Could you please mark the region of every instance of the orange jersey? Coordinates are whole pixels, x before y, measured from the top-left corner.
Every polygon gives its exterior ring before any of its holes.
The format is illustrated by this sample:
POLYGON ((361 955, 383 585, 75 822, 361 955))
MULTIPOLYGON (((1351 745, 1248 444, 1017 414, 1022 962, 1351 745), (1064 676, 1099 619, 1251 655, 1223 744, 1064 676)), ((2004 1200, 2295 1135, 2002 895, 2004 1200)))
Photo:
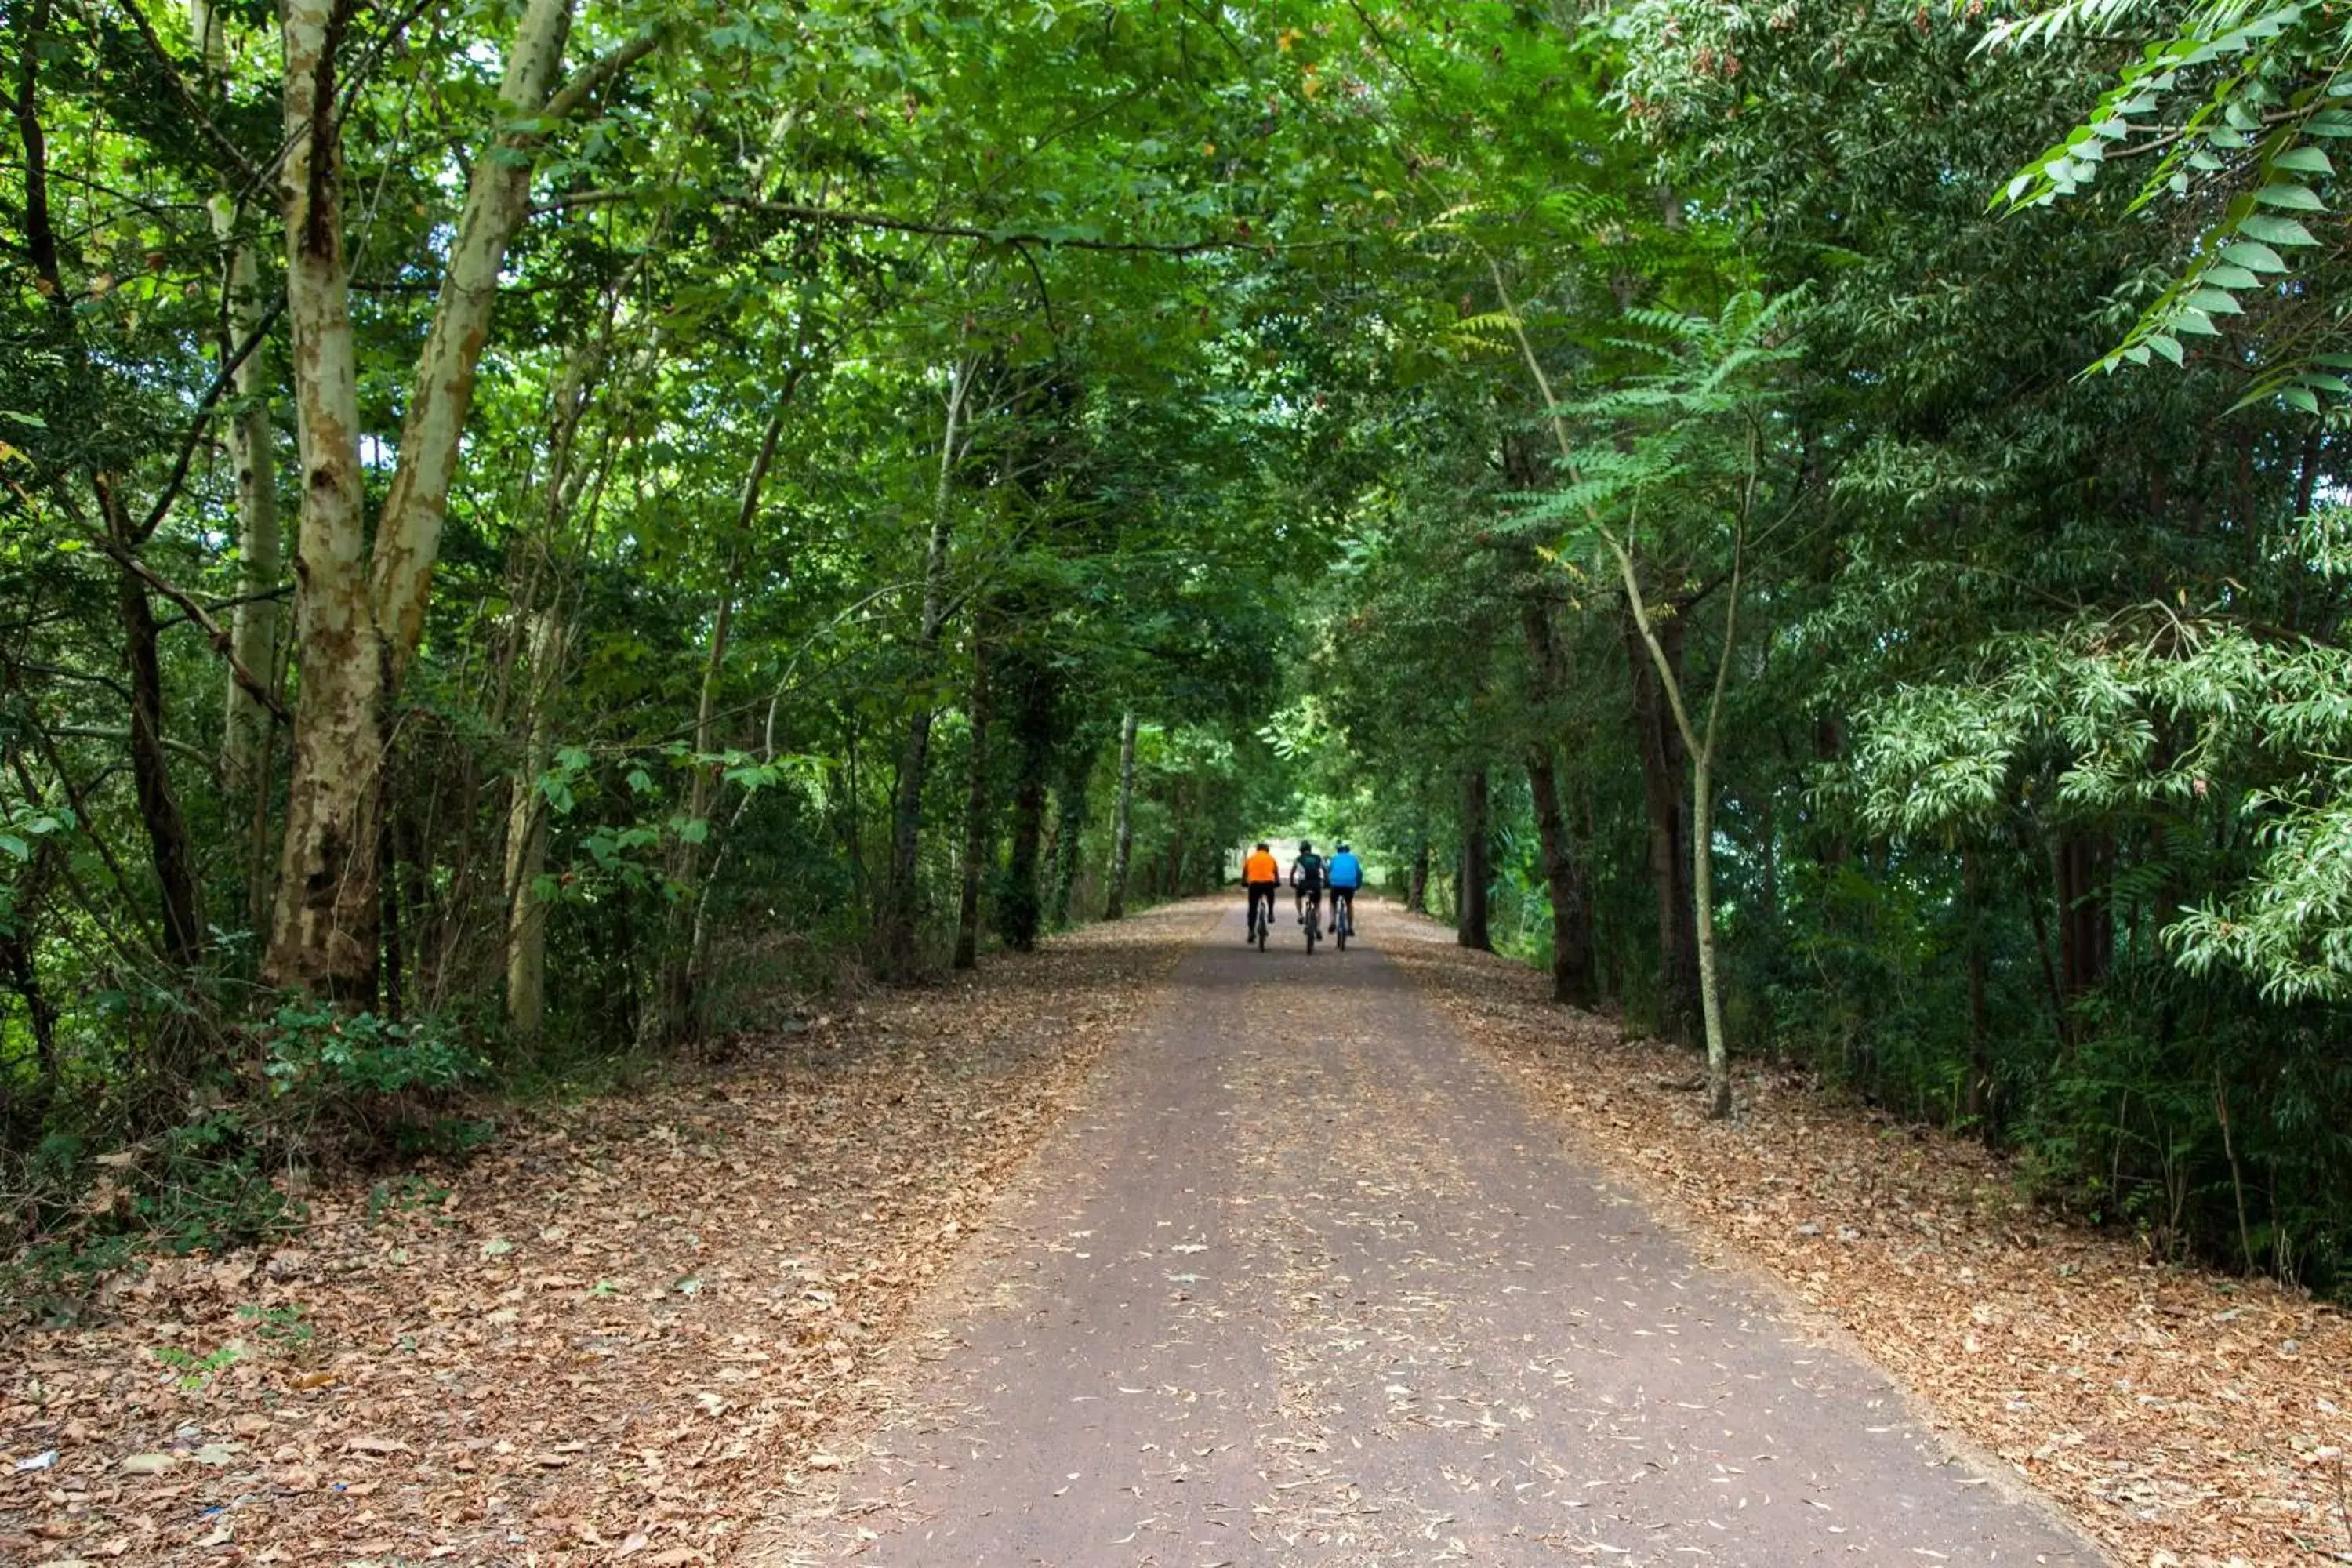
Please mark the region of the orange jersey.
POLYGON ((1271 853, 1260 849, 1253 853, 1245 859, 1243 869, 1243 880, 1246 883, 1278 883, 1281 879, 1279 863, 1271 853))

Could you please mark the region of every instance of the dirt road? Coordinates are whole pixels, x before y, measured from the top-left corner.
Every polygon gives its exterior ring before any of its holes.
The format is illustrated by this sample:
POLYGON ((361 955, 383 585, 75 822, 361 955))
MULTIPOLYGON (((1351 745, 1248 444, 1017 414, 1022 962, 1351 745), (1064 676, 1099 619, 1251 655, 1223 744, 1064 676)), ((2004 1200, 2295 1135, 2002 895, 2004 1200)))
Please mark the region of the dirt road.
POLYGON ((837 1508, 783 1528, 754 1562, 957 1565, 1552 1563, 2099 1563, 2095 1548, 1940 1446, 1885 1375, 1794 1322, 1763 1284, 1710 1269, 1547 1129, 1381 954, 1378 910, 1354 949, 1307 957, 1289 927, 1265 955, 1244 948, 1237 900, 992 1220, 992 1237, 967 1256, 898 1373, 897 1417, 845 1467, 837 1508))

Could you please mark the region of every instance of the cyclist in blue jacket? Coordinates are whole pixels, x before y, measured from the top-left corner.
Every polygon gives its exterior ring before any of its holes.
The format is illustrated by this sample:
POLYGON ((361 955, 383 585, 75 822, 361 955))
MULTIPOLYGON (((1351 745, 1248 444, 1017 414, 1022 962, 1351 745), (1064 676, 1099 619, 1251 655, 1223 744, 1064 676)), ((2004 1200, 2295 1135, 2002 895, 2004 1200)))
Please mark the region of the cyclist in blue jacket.
POLYGON ((1353 934, 1353 895, 1362 884, 1363 873, 1360 860, 1346 842, 1339 843, 1325 867, 1326 879, 1331 896, 1334 930, 1353 934))

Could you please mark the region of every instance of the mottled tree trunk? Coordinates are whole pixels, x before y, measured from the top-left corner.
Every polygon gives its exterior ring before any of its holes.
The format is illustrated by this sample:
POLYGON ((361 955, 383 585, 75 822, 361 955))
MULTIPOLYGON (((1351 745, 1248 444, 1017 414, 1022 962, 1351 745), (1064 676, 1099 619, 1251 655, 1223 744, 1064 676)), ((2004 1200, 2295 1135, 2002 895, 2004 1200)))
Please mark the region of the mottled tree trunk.
POLYGON ((1136 712, 1130 709, 1123 718, 1119 752, 1118 781, 1113 831, 1113 856, 1104 918, 1108 921, 1124 918, 1126 889, 1133 846, 1133 807, 1139 722, 1136 712))
POLYGON ((377 807, 383 743, 378 702, 383 670, 367 594, 355 359, 343 252, 341 148, 335 107, 343 15, 333 0, 288 0, 283 9, 287 153, 280 165, 287 234, 287 287, 300 476, 295 635, 301 665, 285 827, 266 978, 361 1006, 374 1005, 378 960, 377 807))
POLYGON ((1431 871, 1431 847, 1425 832, 1417 835, 1409 873, 1406 893, 1406 908, 1411 912, 1426 915, 1428 910, 1427 898, 1431 871))
POLYGON ((396 470, 373 532, 370 566, 360 465, 355 358, 343 245, 343 192, 338 73, 351 11, 341 0, 284 0, 282 21, 287 149, 279 165, 288 243, 288 293, 300 460, 297 633, 300 676, 286 828, 266 975, 363 1006, 374 993, 379 931, 377 831, 386 705, 418 648, 447 500, 507 249, 525 216, 536 151, 548 123, 566 116, 602 79, 654 47, 650 37, 627 47, 557 94, 553 86, 572 17, 572 0, 529 0, 515 32, 497 100, 501 128, 474 159, 436 307, 407 403, 396 470))
POLYGON ((1463 782, 1461 868, 1457 902, 1457 942, 1464 947, 1491 951, 1488 916, 1490 869, 1489 780, 1486 769, 1479 768, 1465 772, 1463 782))

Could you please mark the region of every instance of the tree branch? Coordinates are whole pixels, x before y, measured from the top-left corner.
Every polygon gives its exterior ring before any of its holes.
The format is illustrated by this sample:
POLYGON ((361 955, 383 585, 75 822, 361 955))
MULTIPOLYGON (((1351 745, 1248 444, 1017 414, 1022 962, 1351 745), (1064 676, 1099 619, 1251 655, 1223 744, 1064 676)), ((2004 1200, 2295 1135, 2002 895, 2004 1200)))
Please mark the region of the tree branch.
POLYGON ((163 522, 184 482, 194 452, 212 415, 243 363, 257 350, 284 310, 286 301, 282 294, 267 309, 245 341, 223 363, 200 401, 169 476, 131 542, 140 544, 151 538, 163 522))
POLYGON ((232 636, 193 595, 168 581, 141 559, 133 549, 100 531, 84 528, 84 537, 124 570, 144 581, 154 591, 179 607, 205 635, 217 654, 228 662, 234 679, 282 724, 291 726, 292 717, 275 691, 244 665, 235 653, 232 636))
POLYGON ((195 126, 217 157, 222 174, 236 175, 249 190, 263 179, 260 170, 215 123, 197 97, 191 91, 145 14, 133 0, 115 0, 130 18, 167 83, 182 113, 195 126))
POLYGON ((635 39, 582 68, 563 88, 551 96, 538 118, 560 121, 577 110, 597 89, 656 50, 663 41, 663 35, 657 31, 635 39))

